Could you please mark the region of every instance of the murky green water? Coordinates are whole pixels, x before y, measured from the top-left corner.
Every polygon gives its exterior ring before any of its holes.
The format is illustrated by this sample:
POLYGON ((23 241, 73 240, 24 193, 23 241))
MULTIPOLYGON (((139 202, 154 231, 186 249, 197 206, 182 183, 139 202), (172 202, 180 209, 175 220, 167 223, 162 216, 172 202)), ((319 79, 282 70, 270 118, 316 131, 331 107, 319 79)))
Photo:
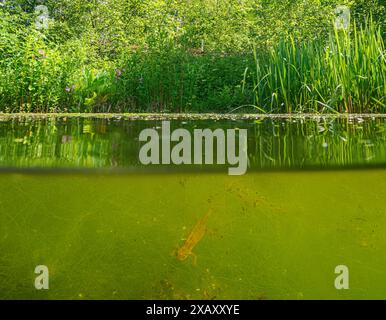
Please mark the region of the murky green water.
POLYGON ((172 122, 173 126, 247 128, 249 133, 248 148, 250 167, 246 176, 230 177, 225 171, 211 172, 210 168, 203 172, 194 167, 185 172, 167 168, 170 172, 136 173, 139 146, 138 135, 142 128, 159 126, 159 121, 140 121, 69 119, 36 121, 21 119, 0 122, 0 165, 14 169, 0 173, 0 298, 100 299, 313 299, 386 298, 386 170, 381 167, 386 161, 386 126, 383 118, 351 120, 297 120, 191 121, 172 122), (37 291, 34 286, 36 265, 46 265, 50 271, 49 290, 37 291), (350 290, 337 290, 334 285, 337 265, 346 265, 350 271, 350 290), (131 170, 58 172, 50 168, 66 168, 131 168, 131 170), (192 254, 183 261, 177 250, 187 246, 186 238, 193 237, 192 254), (32 167, 45 169, 35 172, 21 170, 32 167), (202 219, 211 210, 208 220, 202 219))

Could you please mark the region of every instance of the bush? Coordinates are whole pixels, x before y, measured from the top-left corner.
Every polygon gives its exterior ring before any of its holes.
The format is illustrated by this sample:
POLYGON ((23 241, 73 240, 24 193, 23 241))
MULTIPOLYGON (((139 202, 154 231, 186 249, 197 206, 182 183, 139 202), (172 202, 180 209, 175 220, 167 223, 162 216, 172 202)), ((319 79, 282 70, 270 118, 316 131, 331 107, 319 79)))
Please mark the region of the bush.
POLYGON ((253 105, 266 111, 317 110, 355 110, 354 104, 360 103, 363 110, 383 110, 384 100, 382 77, 370 70, 376 70, 383 74, 382 66, 375 59, 374 46, 366 50, 365 45, 376 45, 377 50, 383 50, 379 31, 373 26, 360 32, 360 39, 356 39, 354 33, 365 21, 365 17, 372 11, 374 22, 384 28, 385 8, 381 1, 371 0, 342 1, 352 8, 358 27, 352 33, 353 40, 344 42, 344 57, 333 56, 329 70, 324 57, 328 40, 334 16, 334 9, 341 0, 285 0, 281 1, 259 0, 196 0, 192 1, 172 0, 156 0, 152 1, 122 0, 89 1, 77 0, 45 0, 49 13, 48 28, 37 29, 35 24, 41 13, 35 10, 40 1, 28 0, 7 0, 0 3, 0 110, 8 112, 28 111, 35 112, 69 111, 74 112, 135 112, 139 111, 164 112, 190 112, 248 110, 239 106, 253 105), (363 54, 369 55, 371 64, 365 64, 357 57, 353 59, 352 45, 359 45, 363 54), (330 72, 330 83, 313 73, 330 72), (260 64, 255 65, 252 47, 260 64), (366 31, 369 36, 367 40, 362 36, 366 31), (279 83, 285 78, 288 84, 279 83), (341 66, 350 63, 350 68, 341 66))

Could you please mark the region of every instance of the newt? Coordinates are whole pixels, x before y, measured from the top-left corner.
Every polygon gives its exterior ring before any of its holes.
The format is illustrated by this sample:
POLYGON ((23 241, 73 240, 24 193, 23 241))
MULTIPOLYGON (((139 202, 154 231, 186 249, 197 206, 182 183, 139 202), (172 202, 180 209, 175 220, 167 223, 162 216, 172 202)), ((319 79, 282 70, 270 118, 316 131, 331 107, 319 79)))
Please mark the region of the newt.
POLYGON ((212 212, 211 208, 205 215, 204 217, 199 220, 190 233, 185 242, 177 251, 176 255, 178 260, 182 261, 186 260, 189 256, 193 256, 193 263, 195 266, 197 259, 196 255, 193 252, 194 247, 201 241, 204 236, 206 232, 207 223, 208 219, 212 212))

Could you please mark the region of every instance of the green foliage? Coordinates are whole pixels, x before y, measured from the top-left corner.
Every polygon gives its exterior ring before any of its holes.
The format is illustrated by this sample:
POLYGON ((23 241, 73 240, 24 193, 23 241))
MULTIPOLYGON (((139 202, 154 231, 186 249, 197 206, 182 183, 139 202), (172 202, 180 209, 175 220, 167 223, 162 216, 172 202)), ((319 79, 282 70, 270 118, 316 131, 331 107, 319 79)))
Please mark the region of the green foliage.
MULTIPOLYGON (((231 111, 243 105, 255 104, 267 110, 280 110, 278 103, 291 104, 291 109, 296 110, 307 108, 316 109, 314 92, 312 99, 299 91, 303 84, 295 81, 293 85, 298 85, 297 92, 282 85, 280 90, 269 78, 259 79, 259 72, 265 73, 267 66, 276 66, 276 77, 280 75, 278 65, 285 67, 283 52, 287 52, 295 44, 297 55, 306 55, 301 61, 308 59, 317 67, 324 62, 306 56, 316 53, 321 57, 329 38, 337 4, 344 4, 350 7, 359 29, 371 12, 376 25, 385 26, 385 2, 373 0, 287 0, 280 1, 262 0, 155 0, 151 1, 131 0, 6 0, 0 3, 0 111, 35 111, 39 112, 60 111, 122 111, 231 111), (35 10, 41 4, 48 8, 49 17, 47 29, 37 29, 35 23, 41 13, 35 10), (252 49, 256 50, 258 59, 266 61, 259 66, 260 71, 251 73, 256 69, 252 49), (254 90, 253 79, 266 87, 264 92, 254 90), (273 98, 267 103, 268 96, 273 98)), ((333 99, 332 108, 350 109, 346 98, 331 96, 326 91, 319 94, 320 103, 333 99)), ((372 73, 377 80, 367 82, 366 89, 371 91, 379 107, 385 102, 380 87, 371 87, 383 78, 372 73)), ((363 72, 375 69, 383 71, 374 62, 374 52, 363 50, 362 54, 370 54, 369 59, 373 64, 364 67, 355 66, 364 78, 363 72)), ((338 80, 344 82, 345 87, 364 86, 363 81, 357 81, 352 70, 350 76, 338 80)), ((363 30, 377 43, 377 48, 381 45, 378 31, 374 28, 363 30)), ((310 71, 304 66, 300 66, 301 81, 311 81, 310 71)), ((338 62, 363 63, 358 60, 338 62)), ((356 34, 353 29, 350 38, 356 34)))

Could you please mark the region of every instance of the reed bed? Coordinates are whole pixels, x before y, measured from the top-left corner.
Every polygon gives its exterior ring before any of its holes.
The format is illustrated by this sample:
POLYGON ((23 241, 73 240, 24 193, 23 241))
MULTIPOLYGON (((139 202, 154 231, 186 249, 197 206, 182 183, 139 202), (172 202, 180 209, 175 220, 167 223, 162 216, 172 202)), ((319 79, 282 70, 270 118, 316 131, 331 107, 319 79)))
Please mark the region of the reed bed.
POLYGON ((254 106, 262 112, 283 112, 287 113, 298 112, 345 112, 352 113, 377 112, 384 113, 386 106, 386 53, 382 36, 381 29, 371 21, 361 26, 354 26, 351 32, 343 30, 334 29, 327 40, 320 40, 309 42, 299 42, 291 36, 289 40, 281 40, 278 45, 267 53, 254 50, 255 63, 254 78, 254 106))

